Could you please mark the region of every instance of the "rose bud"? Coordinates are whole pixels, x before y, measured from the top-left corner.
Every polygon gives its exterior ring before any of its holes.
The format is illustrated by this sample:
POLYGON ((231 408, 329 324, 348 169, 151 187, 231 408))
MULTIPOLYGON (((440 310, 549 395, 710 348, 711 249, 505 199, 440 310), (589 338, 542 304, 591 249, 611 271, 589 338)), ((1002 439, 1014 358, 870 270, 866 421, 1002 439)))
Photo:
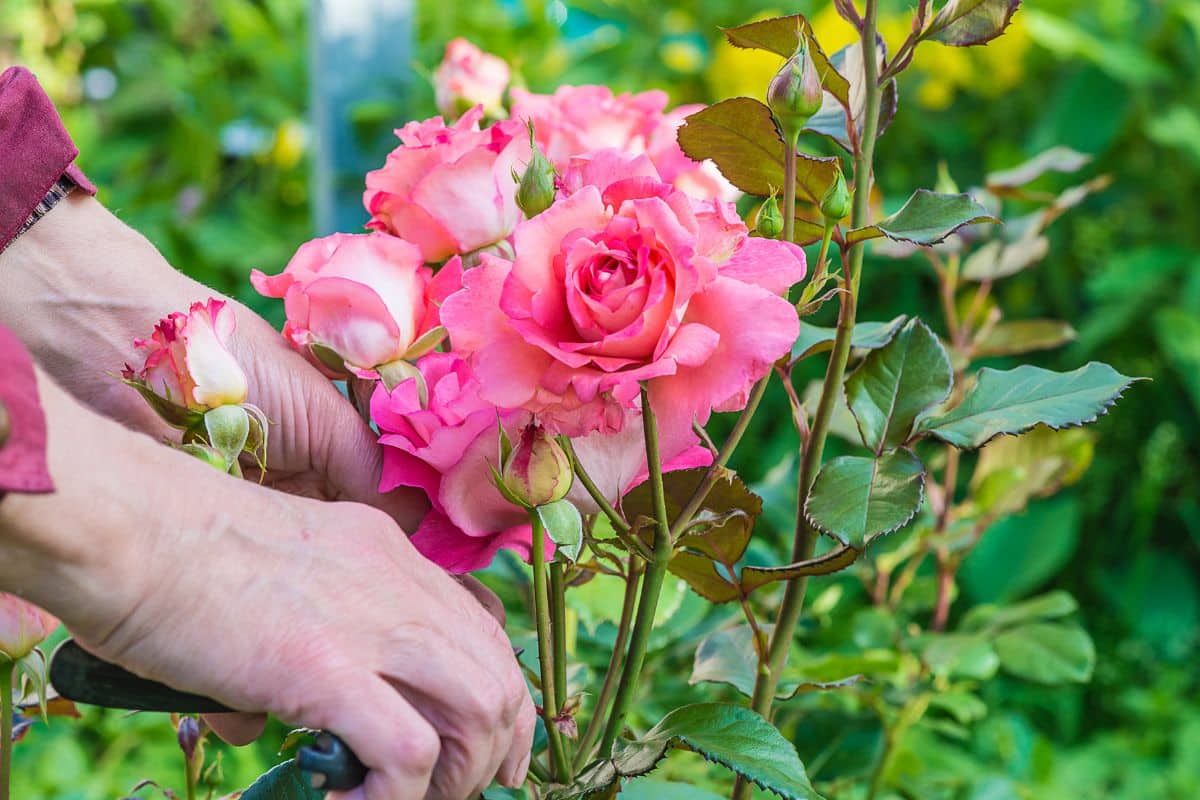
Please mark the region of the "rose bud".
POLYGON ((834 223, 844 218, 851 212, 851 197, 842 171, 839 165, 834 181, 824 195, 820 204, 820 209, 827 222, 834 223))
POLYGON ((777 239, 783 231, 783 218, 776 198, 773 193, 759 208, 755 226, 755 230, 762 238, 777 239))
POLYGON ((58 620, 35 606, 14 595, 4 593, 0 593, 0 661, 18 661, 26 656, 58 626, 58 620))
POLYGON ((204 303, 194 303, 187 313, 175 312, 160 321, 150 339, 135 340, 134 347, 148 352, 142 366, 138 371, 127 363, 122 374, 126 382, 135 387, 165 421, 177 427, 189 427, 195 414, 219 407, 244 403, 248 390, 247 378, 229 349, 229 342, 236 326, 233 309, 224 301, 213 298, 204 303))
POLYGON ((775 116, 784 134, 797 134, 822 105, 823 93, 816 67, 805 42, 801 42, 794 55, 788 59, 770 83, 767 94, 768 105, 775 116))
POLYGON ((554 438, 541 425, 531 423, 522 430, 520 440, 504 460, 501 476, 506 496, 525 507, 534 508, 555 502, 566 496, 573 482, 573 471, 570 459, 554 438))
POLYGON ((179 721, 177 729, 177 741, 186 758, 190 761, 194 758, 196 750, 201 738, 201 732, 198 720, 191 716, 182 716, 179 721))
POLYGON ((507 63, 499 57, 482 51, 467 39, 455 38, 447 44, 444 58, 433 74, 436 104, 440 112, 448 117, 457 117, 476 105, 482 105, 487 115, 494 118, 504 115, 503 96, 511 77, 511 72, 507 63))
POLYGON ((455 258, 435 276, 415 245, 385 233, 335 234, 302 244, 282 273, 269 277, 255 269, 250 281, 262 295, 284 299, 287 321, 282 332, 293 346, 333 377, 387 378, 389 364, 417 358, 435 348, 445 334, 438 324, 438 307, 442 299, 460 285, 459 261, 455 258))
POLYGON ((534 140, 533 126, 529 125, 532 156, 519 181, 516 197, 517 204, 527 218, 532 218, 543 212, 553 204, 556 194, 555 178, 556 174, 554 168, 534 140))

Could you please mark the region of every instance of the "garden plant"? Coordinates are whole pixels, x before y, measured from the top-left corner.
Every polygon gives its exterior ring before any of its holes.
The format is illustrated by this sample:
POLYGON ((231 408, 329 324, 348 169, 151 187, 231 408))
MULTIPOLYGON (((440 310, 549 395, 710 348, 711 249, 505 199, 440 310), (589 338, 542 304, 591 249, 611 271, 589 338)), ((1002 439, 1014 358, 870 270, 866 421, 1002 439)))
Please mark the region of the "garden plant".
MULTIPOLYGON (((996 369, 979 363, 1058 347, 1075 337, 1066 321, 1009 317, 994 287, 1047 258, 1047 228, 1109 182, 1103 175, 1051 194, 1032 185, 1048 174, 1073 175, 1089 162, 1085 154, 1056 145, 961 192, 950 172, 894 203, 874 183, 890 166, 874 154, 894 117, 906 111, 896 80, 924 48, 987 48, 1019 14, 1019 0, 920 0, 899 48, 883 45, 878 0, 836 5, 858 40, 836 51, 822 45, 805 15, 771 17, 722 30, 730 45, 785 59, 763 95, 670 109, 664 92, 616 94, 604 86, 562 86, 550 95, 510 86, 509 65, 460 38, 433 75, 441 117, 406 123, 388 160, 365 178, 366 233, 338 233, 303 244, 281 272, 250 277, 260 295, 284 300, 284 337, 335 381, 377 431, 385 456, 380 491, 417 490, 430 507, 411 540, 425 556, 454 573, 483 571, 509 605, 511 636, 540 716, 525 786, 489 789, 486 796, 567 799, 668 790, 686 799, 767 791, 786 799, 956 796, 935 740, 965 738, 988 710, 983 688, 1001 675, 1048 687, 1090 681, 1097 655, 1070 593, 1057 590, 1015 603, 961 605, 960 567, 998 525, 1083 478, 1095 451, 1086 425, 1104 414, 1136 380, 1094 360, 1061 372, 1027 364, 996 369), (937 317, 860 318, 860 304, 873 285, 866 253, 925 264, 935 277, 937 317), (769 391, 782 392, 790 415, 790 483, 739 477, 736 453, 769 391), (837 620, 842 584, 822 583, 837 573, 853 575, 867 600, 848 620, 837 620), (685 668, 690 678, 664 695, 648 690, 654 671, 685 668), (873 715, 879 736, 835 723, 848 711, 873 715), (790 530, 783 553, 759 542, 766 521, 790 530)), ((182 433, 175 445, 233 475, 252 479, 271 469, 270 420, 248 401, 245 375, 225 345, 234 325, 225 300, 199 297, 139 340, 145 362, 124 366, 123 379, 182 433)), ((46 682, 46 654, 35 647, 54 622, 17 603, 1 609, 0 678, 19 676, 0 713, 0 798, 5 798, 12 744, 37 715, 76 713, 46 682)), ((232 796, 205 745, 211 733, 199 716, 173 716, 185 767, 181 790, 146 781, 130 793, 253 799, 319 796, 290 758, 232 796)), ((285 754, 315 732, 299 730, 282 742, 285 754)))

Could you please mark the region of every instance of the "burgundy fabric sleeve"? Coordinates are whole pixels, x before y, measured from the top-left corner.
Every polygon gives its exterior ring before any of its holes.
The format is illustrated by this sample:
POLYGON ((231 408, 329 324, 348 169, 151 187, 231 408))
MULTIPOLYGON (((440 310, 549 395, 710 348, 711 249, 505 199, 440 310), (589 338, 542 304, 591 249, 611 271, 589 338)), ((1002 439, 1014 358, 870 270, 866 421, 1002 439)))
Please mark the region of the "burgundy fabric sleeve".
POLYGON ((67 133, 55 108, 31 72, 21 67, 12 67, 0 74, 0 250, 4 249, 55 183, 65 174, 75 182, 80 190, 95 195, 95 187, 74 164, 78 151, 67 133))
POLYGON ((0 324, 0 403, 4 408, 1 413, 7 418, 0 423, 7 431, 0 430, 0 448, 0 498, 7 492, 32 493, 52 492, 54 488, 46 463, 46 449, 47 437, 45 420, 40 406, 32 360, 20 341, 10 330, 0 324))

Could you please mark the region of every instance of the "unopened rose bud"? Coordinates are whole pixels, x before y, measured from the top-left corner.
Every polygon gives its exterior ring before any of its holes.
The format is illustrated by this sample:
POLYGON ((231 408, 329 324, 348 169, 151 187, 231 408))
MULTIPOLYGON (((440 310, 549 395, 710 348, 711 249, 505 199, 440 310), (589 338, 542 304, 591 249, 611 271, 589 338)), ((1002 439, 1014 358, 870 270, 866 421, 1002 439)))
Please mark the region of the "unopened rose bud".
POLYGON ((201 733, 199 723, 195 717, 185 716, 179 720, 177 731, 177 740, 181 749, 189 761, 193 759, 200 740, 201 733))
POLYGON ((775 196, 771 195, 759 208, 755 227, 756 233, 765 238, 776 239, 783 231, 783 218, 775 196))
POLYGON ((515 201, 527 218, 532 218, 543 212, 553 204, 555 197, 555 173, 554 168, 534 140, 532 125, 530 128, 531 158, 523 174, 520 178, 515 201))
POLYGON ((785 134, 796 134, 822 106, 823 93, 818 74, 806 43, 802 42, 793 56, 788 59, 770 83, 767 94, 767 103, 785 134))
POLYGON ((565 497, 573 483, 573 472, 570 459, 559 444, 542 426, 532 422, 522 430, 520 441, 516 444, 503 465, 501 479, 507 494, 526 507, 533 508, 553 503, 565 497))
POLYGON ((58 626, 58 620, 35 606, 11 594, 0 593, 0 661, 18 661, 26 656, 58 626))
POLYGON ((836 222, 844 218, 851 212, 851 197, 843 173, 839 167, 834 181, 827 190, 820 203, 820 210, 828 222, 836 222))

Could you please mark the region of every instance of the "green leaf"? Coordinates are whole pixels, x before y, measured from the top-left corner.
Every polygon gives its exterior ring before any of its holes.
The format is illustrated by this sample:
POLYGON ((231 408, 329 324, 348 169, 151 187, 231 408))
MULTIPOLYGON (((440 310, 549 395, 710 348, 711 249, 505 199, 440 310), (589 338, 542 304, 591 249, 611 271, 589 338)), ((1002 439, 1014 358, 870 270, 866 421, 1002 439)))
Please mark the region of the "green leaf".
POLYGON ((1094 451, 1093 437, 1088 431, 1080 429, 1056 431, 1039 425, 1021 436, 995 438, 981 449, 970 483, 972 503, 979 515, 990 519, 1022 511, 1032 498, 1049 496, 1078 480, 1091 464, 1094 451))
POLYGON ((922 38, 934 40, 951 46, 969 46, 983 44, 1001 35, 1019 6, 1021 0, 949 0, 934 17, 922 38))
POLYGON ((1049 240, 1040 234, 1040 225, 1014 241, 1006 243, 998 239, 988 242, 970 254, 963 263, 962 279, 975 281, 996 280, 1021 272, 1044 259, 1049 249, 1049 240))
MULTIPOLYGON (((906 315, 900 315, 887 322, 860 322, 855 325, 850 345, 855 348, 873 350, 887 345, 907 320, 906 315)), ((801 320, 800 325, 800 333, 792 349, 793 362, 806 358, 814 354, 831 350, 836 336, 836 328, 815 326, 801 320)))
POLYGON ((985 178, 985 185, 990 190, 1018 188, 1032 182, 1048 172, 1072 173, 1087 165, 1093 158, 1089 155, 1064 146, 1056 146, 1040 153, 1029 160, 1015 167, 990 173, 985 178))
POLYGON ((672 747, 691 750, 786 800, 821 800, 810 783, 794 747, 777 729, 761 716, 746 707, 717 703, 702 703, 682 707, 669 713, 641 739, 619 741, 614 751, 613 763, 621 777, 633 777, 651 771, 672 747))
POLYGON ((885 347, 871 351, 856 370, 846 379, 845 388, 848 404, 856 419, 864 444, 877 454, 903 444, 910 436, 914 422, 923 411, 946 400, 953 385, 954 374, 949 357, 938 338, 921 320, 913 318, 885 347))
POLYGON ((823 89, 845 105, 849 102, 850 87, 848 82, 831 63, 814 36, 810 23, 802 14, 763 20, 722 30, 728 41, 736 47, 769 51, 789 59, 798 48, 802 37, 806 39, 823 89))
POLYGON ((1016 355, 1034 351, 1056 348, 1072 341, 1076 338, 1076 332, 1072 326, 1063 321, 1046 319, 1032 319, 996 323, 975 345, 974 356, 981 357, 1016 355))
POLYGON ((962 403, 944 414, 922 420, 918 425, 918 432, 925 432, 945 442, 961 448, 979 447, 998 435, 1021 433, 1041 423, 1055 430, 1089 423, 1105 413, 1135 379, 1122 375, 1107 364, 1091 362, 1077 370, 1061 373, 1027 365, 1004 371, 983 368, 978 374, 976 384, 967 394, 962 403))
POLYGON ((1023 602, 1005 606, 986 604, 973 607, 963 619, 961 627, 967 631, 981 631, 987 629, 999 629, 1022 623, 1055 619, 1071 615, 1078 610, 1078 604, 1072 595, 1062 590, 1057 590, 1023 602))
POLYGON ((798 577, 830 574, 847 568, 857 560, 861 552, 853 547, 845 546, 833 549, 822 555, 803 561, 772 567, 746 566, 741 569, 739 580, 742 590, 748 594, 768 584, 783 580, 791 580, 798 577))
POLYGON ((987 209, 966 194, 943 194, 919 188, 896 213, 873 225, 851 230, 845 237, 848 244, 879 237, 921 245, 937 244, 965 225, 984 222, 999 223, 998 219, 988 213, 987 209))
POLYGON ((959 724, 966 725, 979 720, 986 716, 988 708, 986 703, 973 693, 960 690, 931 694, 929 702, 930 707, 940 709, 951 715, 959 724))
POLYGON ((312 788, 305 776, 293 760, 278 765, 260 777, 241 794, 240 800, 319 800, 324 797, 324 793, 312 788))
MULTIPOLYGON (((769 108, 759 101, 744 97, 736 97, 707 107, 687 117, 678 132, 678 142, 687 155, 697 161, 711 159, 726 178, 745 193, 766 197, 781 190, 784 184, 784 159, 785 145, 779 134, 769 108)), ((797 198, 817 205, 835 178, 837 169, 837 158, 819 158, 800 154, 797 165, 797 198)))
POLYGON ((989 680, 995 675, 999 666, 999 660, 992 643, 982 636, 953 633, 949 634, 931 636, 922 653, 922 659, 933 674, 939 676, 964 678, 976 680, 989 680))
POLYGON ((876 538, 902 527, 916 515, 923 499, 924 467, 918 458, 908 449, 898 449, 878 458, 843 456, 826 463, 816 477, 805 506, 805 513, 811 525, 858 549, 862 549, 876 538))
POLYGON ((214 448, 225 458, 227 468, 237 461, 250 436, 250 422, 248 412, 240 406, 226 405, 209 410, 204 415, 204 423, 210 445, 214 448))
POLYGON ((201 419, 201 414, 176 403, 170 398, 159 395, 145 383, 139 379, 123 379, 124 383, 137 391, 157 415, 170 426, 180 429, 186 430, 196 425, 201 419))
POLYGON ((994 643, 1003 669, 1010 674, 1035 682, 1051 685, 1067 683, 1085 683, 1090 680, 1095 663, 1095 648, 1090 636, 1077 625, 1053 622, 1038 622, 1006 630, 997 636, 994 643))
POLYGON ((552 541, 557 545, 555 557, 561 556, 571 562, 577 561, 583 542, 583 526, 581 514, 572 503, 564 498, 555 502, 537 507, 536 511, 552 541))

